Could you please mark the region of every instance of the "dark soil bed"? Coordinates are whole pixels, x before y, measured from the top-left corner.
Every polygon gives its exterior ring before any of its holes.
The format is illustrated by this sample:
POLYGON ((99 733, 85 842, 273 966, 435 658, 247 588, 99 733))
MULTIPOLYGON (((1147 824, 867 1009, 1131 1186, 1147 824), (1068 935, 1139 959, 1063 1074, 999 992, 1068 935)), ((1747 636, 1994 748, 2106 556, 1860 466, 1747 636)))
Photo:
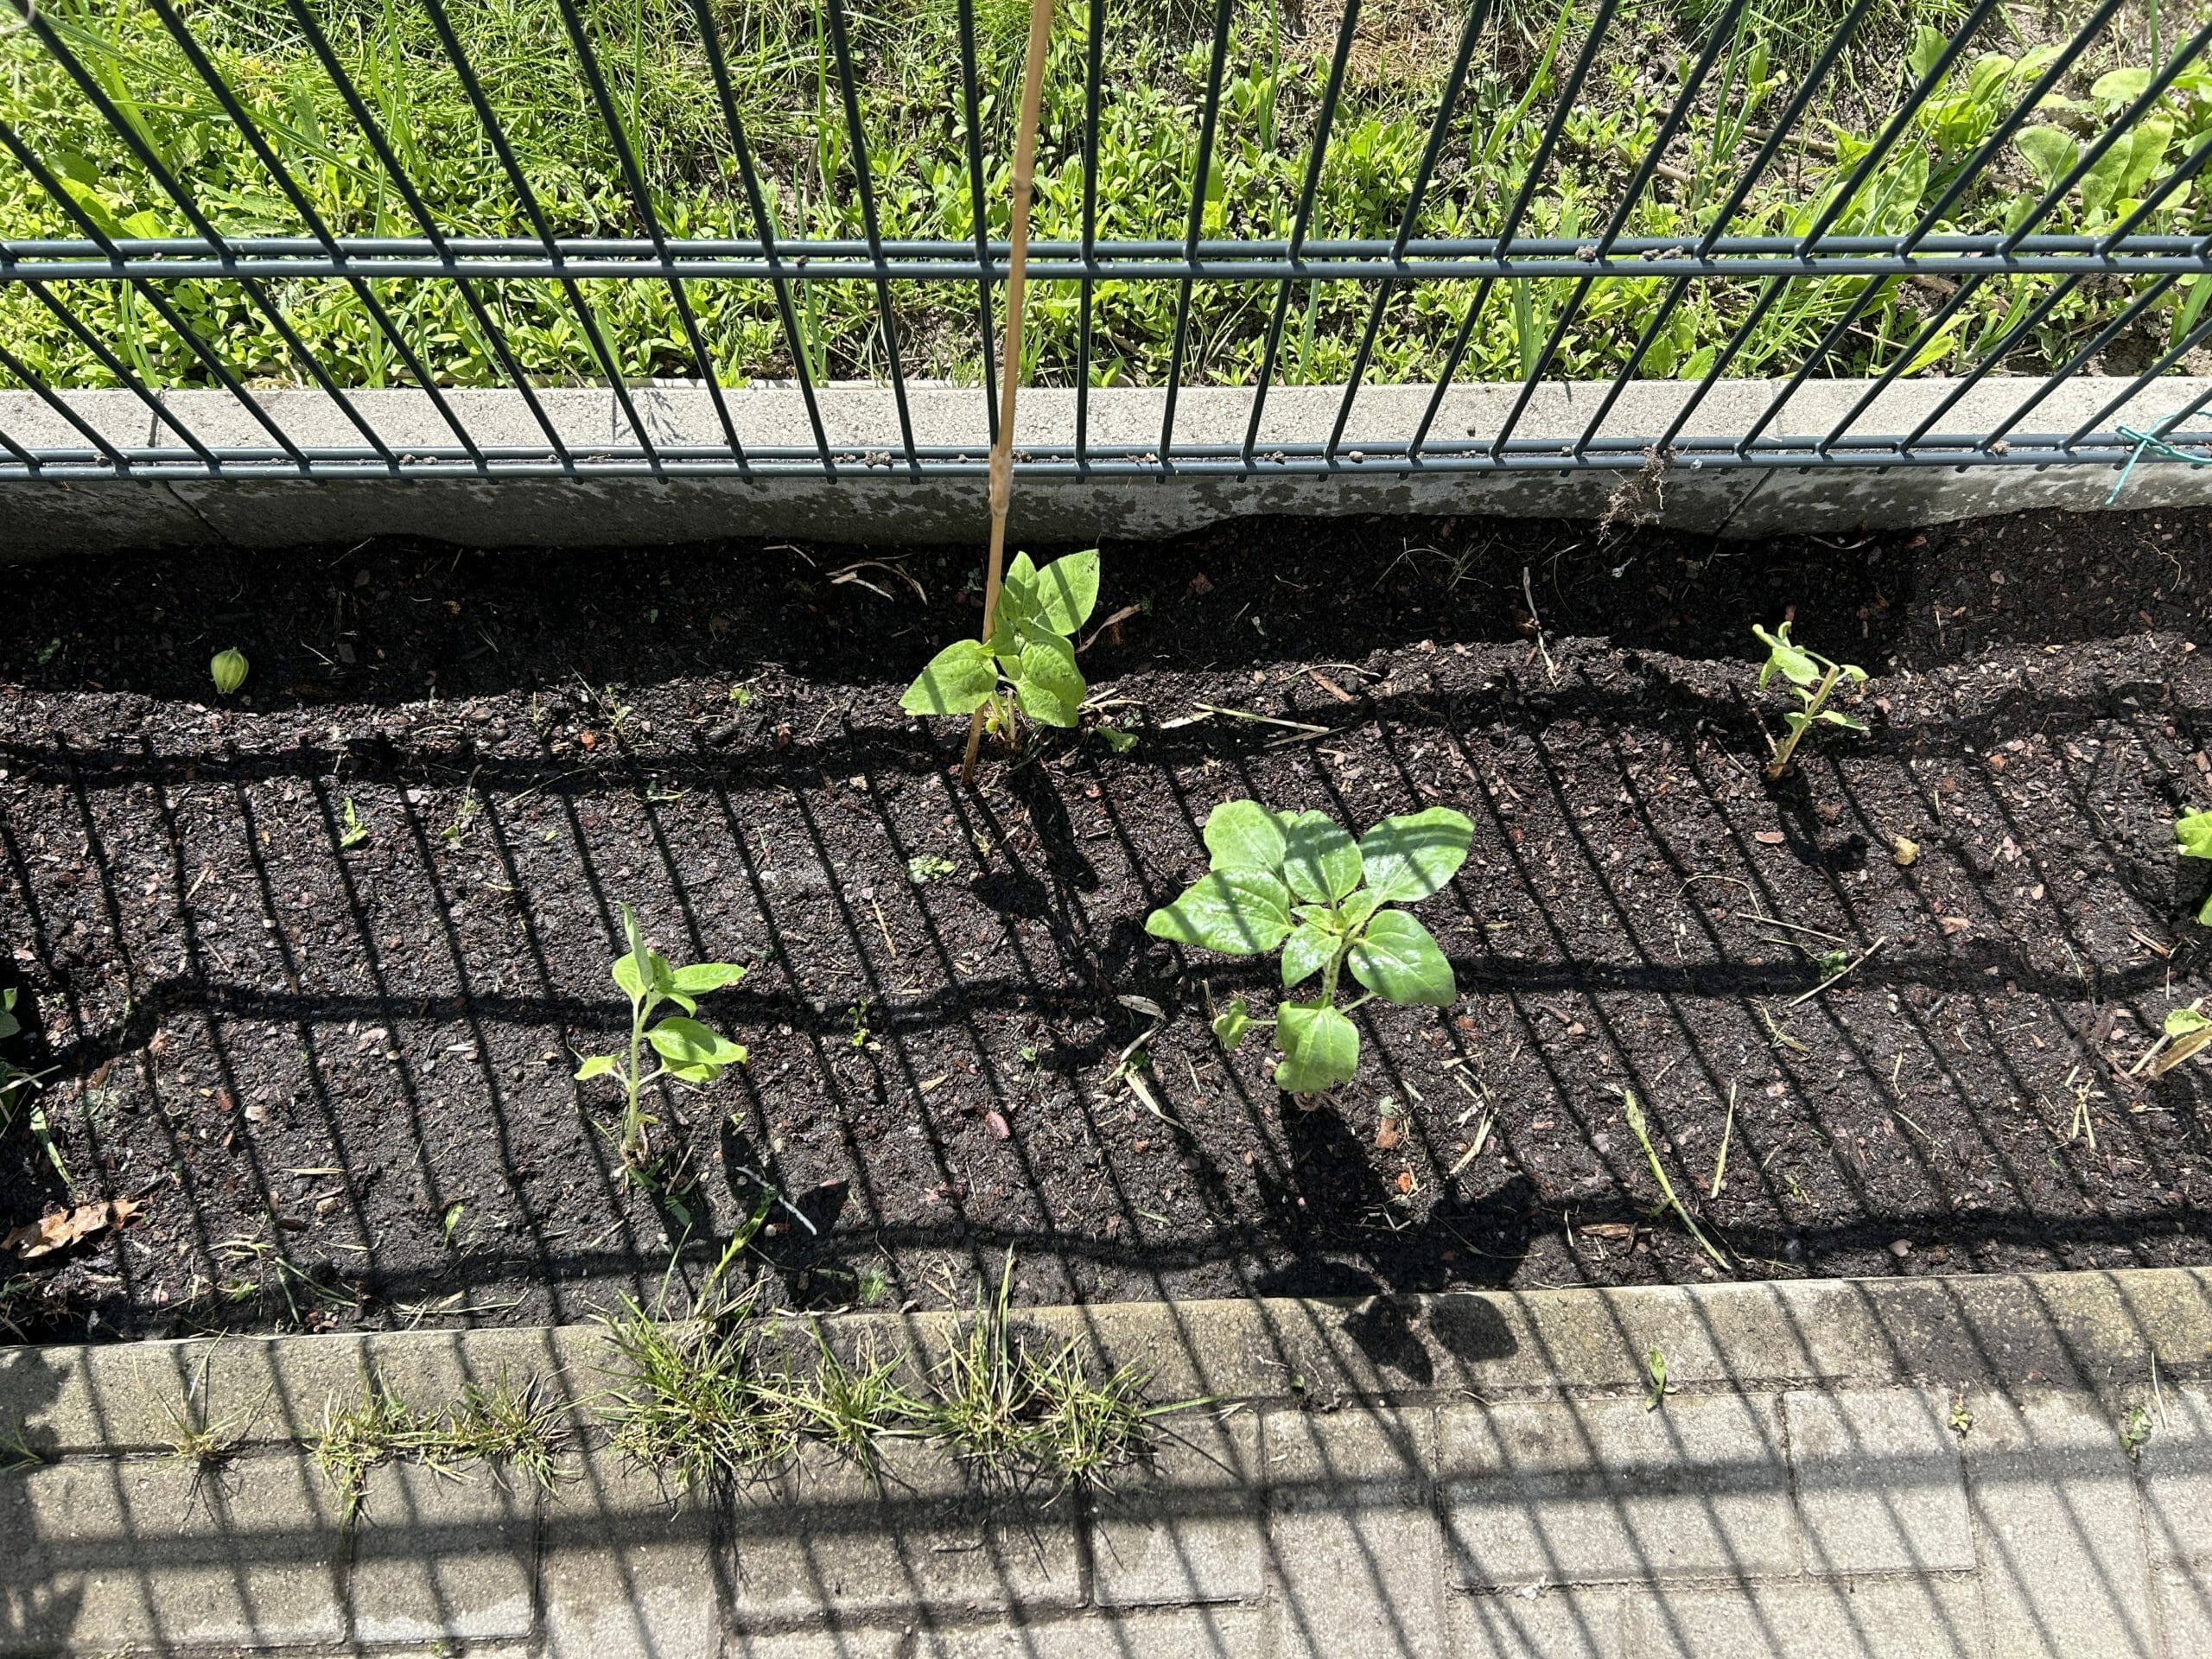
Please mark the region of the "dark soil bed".
POLYGON ((1634 1090, 1675 1190, 1742 1277, 2211 1262, 2202 1074, 2191 1061, 2156 1084, 2123 1075, 2201 976, 2202 945, 2167 822, 2212 801, 2203 743, 2212 677, 2192 643, 2212 582, 2212 523, 2171 512, 1756 544, 1485 522, 1251 523, 1173 545, 1108 548, 1100 614, 1136 605, 1083 659, 1135 748, 1063 736, 959 789, 957 724, 904 720, 896 694, 933 648, 976 623, 973 550, 879 555, 785 548, 520 556, 383 543, 264 556, 223 552, 15 569, 0 659, 0 967, 28 1027, 11 1058, 48 1077, 0 1140, 0 1222, 121 1196, 142 1212, 72 1250, 6 1263, 6 1329, 23 1338, 575 1318, 712 1262, 768 1182, 785 1201, 746 1259, 779 1300, 819 1306, 961 1295, 1010 1249, 1024 1300, 1649 1282, 1720 1272, 1669 1214, 1621 1108, 1634 1090), (1452 959, 1463 995, 1450 1010, 1363 1007, 1358 1078, 1308 1111, 1275 1092, 1263 1042, 1225 1056, 1205 1028, 1208 996, 1272 1001, 1271 969, 1149 940, 1141 919, 1204 868, 1197 827, 1214 803, 1244 794, 1366 823, 1433 801, 1473 817, 1474 850, 1457 881, 1419 909, 1452 959), (572 1052, 612 1046, 627 1009, 607 974, 626 900, 671 956, 747 962, 749 976, 703 1007, 752 1056, 712 1089, 658 1103, 657 1186, 626 1179, 613 1154, 612 1090, 571 1084, 572 1052), (1781 702, 1753 691, 1751 626, 1795 608, 1801 639, 1866 665, 1865 737, 1831 732, 1780 785, 1761 772, 1781 702), (208 656, 235 643, 254 663, 245 696, 211 707, 208 656), (1154 1021, 1165 1016, 1133 1084, 1115 1062, 1154 1021), (1827 991, 1820 957, 1874 953, 1827 991))

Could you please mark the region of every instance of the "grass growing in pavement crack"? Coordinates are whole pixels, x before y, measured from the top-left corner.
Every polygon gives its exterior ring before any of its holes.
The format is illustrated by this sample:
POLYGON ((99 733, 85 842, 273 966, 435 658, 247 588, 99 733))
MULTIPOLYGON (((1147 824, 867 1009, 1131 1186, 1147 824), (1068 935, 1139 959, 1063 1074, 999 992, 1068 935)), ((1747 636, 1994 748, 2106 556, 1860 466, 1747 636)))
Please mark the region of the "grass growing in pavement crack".
POLYGON ((689 1486, 719 1485, 761 1478, 780 1465, 797 1448, 799 1420, 787 1376, 767 1370, 756 1332, 757 1306, 751 1293, 731 1300, 709 1303, 690 1319, 666 1322, 632 1299, 603 1322, 618 1355, 618 1384, 603 1394, 597 1409, 616 1449, 689 1486))
POLYGON ((350 1523, 360 1512, 372 1471, 394 1460, 419 1463, 442 1474, 456 1474, 467 1463, 485 1462, 518 1471, 543 1490, 550 1490, 558 1475, 556 1458, 567 1437, 559 1415, 536 1376, 514 1386, 503 1370, 492 1382, 467 1383, 457 1402, 442 1412, 419 1411, 373 1377, 365 1377, 362 1395, 349 1407, 327 1403, 322 1432, 309 1441, 309 1453, 327 1483, 340 1496, 343 1519, 350 1523))
POLYGON ((683 1486, 721 1486, 774 1474, 808 1442, 840 1452, 877 1477, 886 1440, 925 1440, 991 1480, 1093 1485, 1147 1454, 1156 1418, 1203 1402, 1146 1404, 1147 1373, 1128 1365, 1097 1382, 1079 1341, 1036 1350, 1023 1343, 1008 1321, 1011 1261, 1006 1276, 960 1328, 918 1390, 909 1353, 847 1360, 815 1329, 816 1361, 803 1371, 794 1369, 769 1334, 754 1295, 704 1301, 687 1318, 671 1321, 632 1300, 603 1322, 616 1351, 613 1382, 596 1408, 615 1447, 683 1486))

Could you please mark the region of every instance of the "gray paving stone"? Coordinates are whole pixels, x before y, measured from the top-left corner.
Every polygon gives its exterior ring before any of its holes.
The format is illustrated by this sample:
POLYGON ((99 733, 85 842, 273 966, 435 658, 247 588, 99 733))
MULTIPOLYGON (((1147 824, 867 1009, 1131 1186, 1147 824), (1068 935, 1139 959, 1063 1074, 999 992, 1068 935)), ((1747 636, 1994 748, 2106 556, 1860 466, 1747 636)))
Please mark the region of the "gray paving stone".
POLYGON ((1366 1407, 1322 1414, 1277 1410, 1262 1417, 1262 1437, 1269 1486, 1269 1522, 1274 1554, 1285 1576, 1273 1603, 1274 1652, 1280 1656, 1437 1652, 1443 1642, 1443 1539, 1433 1511, 1433 1415, 1426 1409, 1366 1407))
POLYGON ((702 1499, 675 1503, 657 1480, 608 1452, 584 1458, 580 1478, 563 1483, 543 1500, 540 1573, 544 1654, 550 1659, 717 1659, 728 1599, 714 1546, 714 1517, 702 1499))
POLYGON ((1144 1471, 1130 1472, 1096 1499, 1091 1529, 1094 1599, 1104 1605, 1197 1603, 1258 1597, 1266 1586, 1267 1545, 1257 1417, 1247 1412, 1222 1423, 1190 1414, 1169 1420, 1155 1457, 1144 1471))
POLYGON ((2139 1454, 2139 1470, 2148 1548, 2154 1567, 2212 1567, 2212 1395, 2199 1385, 2168 1386, 2162 1389, 2163 1404, 2152 1403, 2152 1431, 2139 1454))
POLYGON ((734 1520, 734 1614, 741 1627, 774 1626, 823 1613, 857 1621, 876 1614, 918 1618, 983 1605, 1026 1610, 1074 1606, 1084 1596, 1072 1495, 1024 1494, 986 1488, 963 1473, 935 1446, 896 1440, 885 1446, 880 1480, 828 1453, 809 1450, 795 1471, 741 1503, 734 1520))
MULTIPOLYGON (((1986 1649, 1975 1585, 1971 1577, 1898 1579, 1839 1579, 1813 1583, 1755 1583, 1716 1586, 1654 1586, 1630 1598, 1630 1650, 1639 1659, 1980 1659, 1986 1649)), ((2078 1659, 2106 1649, 2077 1649, 2078 1659)))
POLYGON ((1625 1653, 1625 1602, 1621 1591, 1537 1589, 1532 1586, 1518 1591, 1474 1594, 1455 1593, 1448 1597, 1447 1617, 1451 1653, 1458 1659, 1618 1659, 1625 1653))
POLYGON ((1173 1609, 1091 1611, 1051 1622, 918 1631, 912 1659, 1263 1659, 1266 1638, 1265 1617, 1256 1606, 1218 1605, 1173 1609))
POLYGON ((1675 1395, 1660 1410, 1622 1398, 1446 1407, 1440 1414, 1440 1468, 1445 1510, 1454 1548, 1453 1582, 1477 1590, 1546 1583, 1637 1581, 1651 1578, 1781 1574, 1797 1571, 1802 1558, 1797 1517, 1790 1499, 1778 1400, 1730 1395, 1675 1395))
POLYGON ((205 1475, 181 1459, 71 1460, 0 1478, 0 1650, 18 1652, 179 1646, 258 1647, 339 1641, 345 1636, 345 1541, 332 1501, 304 1456, 289 1454, 245 1458, 205 1475))
POLYGON ((2013 1396, 1979 1390, 1967 1396, 1974 1425, 1962 1441, 1970 1501, 1976 1520, 1985 1608, 1993 1652, 2007 1659, 2076 1659, 2084 1654, 2125 1659, 2152 1655, 2152 1586, 2131 1468, 2112 1418, 2094 1396, 2041 1389, 2013 1396))
POLYGON ((359 1643, 527 1637, 534 1626, 537 1492, 525 1478, 501 1479, 493 1470, 475 1467, 454 1477, 416 1465, 400 1464, 372 1471, 353 1533, 351 1636, 359 1643))
POLYGON ((1805 1529, 1810 1570, 1817 1573, 1972 1571, 1976 1560, 1957 1435, 1950 1427, 1948 1398, 1935 1389, 1888 1389, 1876 1391, 1793 1392, 1783 1396, 1791 1465, 1805 1529))
POLYGON ((912 1649, 902 1627, 858 1630, 800 1629, 772 1632, 734 1632, 724 1650, 724 1659, 912 1659, 912 1649))
POLYGON ((2170 1567, 2158 1574, 2158 1602, 2164 1643, 2164 1652, 2173 1659, 2194 1659, 2212 1653, 2212 1582, 2199 1572, 2170 1567))

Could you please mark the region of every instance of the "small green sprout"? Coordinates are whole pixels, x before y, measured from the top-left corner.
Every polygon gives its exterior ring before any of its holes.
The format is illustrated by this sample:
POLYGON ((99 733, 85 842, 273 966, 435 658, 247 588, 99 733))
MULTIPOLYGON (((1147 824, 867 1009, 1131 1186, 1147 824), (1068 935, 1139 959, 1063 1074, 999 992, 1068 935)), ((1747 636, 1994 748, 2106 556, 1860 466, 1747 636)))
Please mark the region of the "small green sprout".
POLYGON ((664 1077, 699 1087, 715 1081, 728 1065, 745 1062, 748 1052, 690 1016, 696 1013, 696 997, 736 982, 746 972, 742 966, 718 962, 677 967, 644 944, 633 911, 626 904, 620 907, 630 950, 612 963, 611 976, 631 1001, 632 1017, 626 1062, 616 1053, 583 1057, 574 1077, 579 1083, 609 1074, 617 1077, 626 1090, 620 1148, 625 1162, 637 1169, 647 1164, 647 1130, 656 1120, 643 1113, 639 1101, 645 1085, 664 1077), (672 1002, 684 1012, 647 1025, 662 1002, 672 1002), (645 1071, 645 1049, 649 1046, 658 1060, 658 1070, 645 1071))
POLYGON ((210 660, 210 672, 218 694, 227 696, 236 692, 245 682, 250 668, 247 658, 236 648, 228 648, 216 654, 210 660))
POLYGON ((2131 1459, 2139 1459, 2142 1449, 2152 1437, 2153 1423, 2151 1414, 2143 1406, 2138 1404, 2129 1408, 2120 1426, 2119 1437, 2122 1446, 2131 1459))
POLYGON ((1668 1380, 1668 1363, 1662 1350, 1655 1344, 1648 1347, 1645 1357, 1645 1368, 1649 1382, 1649 1390, 1646 1405, 1647 1411, 1657 1408, 1662 1404, 1665 1395, 1677 1390, 1668 1380))
POLYGON ((342 815, 344 828, 339 843, 341 851, 353 849, 365 843, 369 838, 369 832, 361 819, 353 799, 348 797, 344 799, 342 815))
POLYGON ((1467 855, 1473 824, 1462 814, 1442 807, 1382 821, 1357 840, 1320 812, 1279 813, 1246 798, 1215 807, 1203 829, 1211 872, 1145 923, 1153 936, 1240 956, 1281 950, 1281 983, 1287 991, 1320 974, 1320 993, 1312 1002, 1280 1002, 1273 1021, 1253 1020, 1243 998, 1236 999, 1213 1022, 1216 1036, 1233 1049, 1255 1025, 1273 1024, 1284 1058, 1275 1072, 1276 1085, 1294 1095, 1317 1092, 1348 1082, 1357 1068, 1359 1037, 1347 1014, 1334 1004, 1339 976, 1346 966, 1369 993, 1401 1005, 1449 1006, 1459 995, 1449 963, 1428 931, 1408 913, 1383 906, 1427 899, 1451 880, 1467 855))
POLYGON ((1765 769, 1770 779, 1779 779, 1787 770, 1795 750, 1805 734, 1815 723, 1829 724, 1863 734, 1869 728, 1862 722, 1826 705, 1840 680, 1865 683, 1868 676, 1854 665, 1840 664, 1793 643, 1789 637, 1790 623, 1785 620, 1772 632, 1756 624, 1751 630, 1757 638, 1770 647, 1770 656, 1761 668, 1758 683, 1762 691, 1777 673, 1786 679, 1802 707, 1783 715, 1789 733, 1765 769))
POLYGON ((919 886, 955 874, 959 867, 951 860, 938 855, 925 854, 911 857, 907 862, 907 874, 911 884, 919 886))
POLYGON ((1094 550, 1067 556, 1039 570, 1026 554, 1016 555, 1005 572, 989 640, 962 639, 947 647, 930 661, 901 698, 901 709, 912 715, 967 715, 983 708, 988 728, 1012 744, 1019 713, 1049 727, 1073 728, 1088 688, 1077 663, 1072 637, 1095 609, 1099 583, 1099 554, 1094 550))
MULTIPOLYGON (((2212 861, 2212 811, 2204 811, 2183 817, 2173 823, 2177 843, 2176 851, 2179 856, 2212 861)), ((2209 890, 2198 910, 2196 918, 2200 924, 2212 927, 2212 890, 2209 890)))

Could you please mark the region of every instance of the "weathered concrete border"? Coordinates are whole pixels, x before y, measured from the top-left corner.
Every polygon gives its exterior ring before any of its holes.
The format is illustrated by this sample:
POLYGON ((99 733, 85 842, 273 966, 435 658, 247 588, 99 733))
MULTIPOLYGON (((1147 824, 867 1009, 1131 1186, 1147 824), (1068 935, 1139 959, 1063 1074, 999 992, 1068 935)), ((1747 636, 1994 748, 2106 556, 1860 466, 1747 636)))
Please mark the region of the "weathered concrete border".
MULTIPOLYGON (((825 426, 846 470, 842 478, 560 477, 40 480, 0 484, 0 560, 206 543, 276 548, 379 534, 416 535, 477 546, 666 544, 744 537, 904 543, 973 539, 987 512, 982 474, 911 480, 887 462, 900 443, 892 395, 878 387, 833 386, 821 395, 825 426)), ((1598 518, 1630 477, 1586 467, 1438 472, 1411 477, 1361 470, 1359 444, 1408 437, 1432 389, 1413 385, 1363 388, 1347 428, 1344 468, 1327 476, 1033 479, 1016 492, 1015 533, 1040 542, 1166 536, 1252 514, 1428 514, 1598 518)), ((1933 522, 2036 507, 2088 512, 2105 505, 2119 469, 2105 464, 2006 467, 1674 467, 1640 512, 1670 527, 1734 537, 1933 522)), ((721 444, 721 425, 703 390, 682 383, 636 388, 632 397, 656 444, 721 444)), ((910 394, 916 442, 983 454, 988 441, 977 390, 918 385, 910 394)), ((632 442, 626 420, 610 392, 587 387, 538 394, 554 427, 578 455, 632 442)), ((359 450, 361 435, 331 400, 315 390, 260 393, 259 407, 302 448, 359 450)), ((355 408, 397 454, 452 443, 450 430, 418 391, 354 393, 355 408)), ((481 444, 530 454, 546 446, 520 397, 509 391, 453 391, 448 401, 481 444)), ((798 392, 760 385, 727 394, 741 442, 766 448, 811 444, 798 392)), ((1091 394, 1089 438, 1100 446, 1156 444, 1165 405, 1161 391, 1116 387, 1091 394)), ((182 451, 175 435, 131 393, 72 393, 72 409, 119 448, 182 451)), ((164 404, 211 448, 267 449, 269 435, 226 392, 166 393, 164 404)), ((1241 445, 1249 414, 1248 389, 1188 388, 1177 404, 1178 442, 1241 445)), ((1581 435, 1607 391, 1604 384, 1546 384, 1529 402, 1516 435, 1565 442, 1581 435)), ((1268 402, 1258 451, 1331 430, 1342 388, 1277 389, 1268 402)), ((1767 429, 1777 437, 1826 434, 1867 391, 1865 380, 1809 381, 1790 397, 1767 429)), ((1731 436, 1748 429, 1777 396, 1780 383, 1736 380, 1718 385, 1685 428, 1685 436, 1731 436)), ((1664 430, 1692 391, 1685 382, 1631 382, 1609 413, 1600 435, 1624 438, 1664 430)), ((84 437, 32 394, 0 391, 0 432, 35 452, 88 451, 84 437)), ((2212 469, 2145 462, 2117 505, 2134 507, 2212 503, 2212 469)), ((1967 391, 1940 429, 1970 435, 1994 429, 2041 382, 1993 375, 1967 391)), ((2032 431, 2071 431, 2128 386, 2123 379, 2082 376, 2056 388, 2026 423, 2032 431)), ((1496 432, 1519 394, 1513 385, 1479 385, 1448 392, 1434 429, 1440 436, 1496 432)), ((1955 387, 1948 379, 1896 382, 1853 424, 1860 434, 1910 430, 1955 387)), ((1022 403, 1023 440, 1043 447, 1072 442, 1076 401, 1067 391, 1034 390, 1022 403)), ((2110 418, 2146 427, 2212 387, 2212 382, 2173 377, 2154 383, 2110 418)))
MULTIPOLYGON (((2212 1273, 2147 1270, 2065 1274, 1018 1310, 1021 1323, 1093 1340, 1103 1363, 1149 1365, 1159 1393, 1205 1392, 1210 1406, 1174 1417, 1157 1458, 1106 1492, 1058 1492, 977 1484, 925 1446, 893 1442, 876 1478, 812 1453, 756 1490, 686 1503, 590 1441, 568 1452, 556 1485, 399 1464, 377 1469, 352 1523, 296 1443, 369 1373, 423 1408, 503 1370, 549 1376, 581 1414, 607 1351, 591 1329, 416 1332, 0 1351, 0 1429, 18 1424, 43 1462, 0 1475, 0 1653, 454 1652, 597 1659, 1096 1659, 1141 1651, 1229 1659, 1363 1653, 1634 1659, 2120 1654, 2193 1659, 2212 1637, 2212 1273), (262 1402, 255 1443, 213 1470, 162 1452, 187 1389, 219 1413, 262 1402), (1652 1410, 1644 1355, 1656 1346, 1677 1391, 1652 1410)), ((833 1316, 830 1340, 855 1349, 941 1341, 953 1318, 833 1316)))
MULTIPOLYGON (((2171 1268, 1441 1294, 1354 1300, 1264 1298, 1015 1309, 1014 1322, 1056 1339, 1078 1337, 1108 1370, 1134 1363, 1150 1374, 1153 1397, 1330 1407, 1446 1395, 1494 1400, 1642 1393, 1649 1348, 1666 1353, 1670 1381, 1688 1391, 1818 1387, 2007 1386, 2025 1377, 2098 1394, 2138 1388, 2155 1363, 2167 1378, 2212 1376, 2212 1270, 2171 1268)), ((0 1348, 0 1434, 22 1427, 33 1446, 60 1455, 156 1451, 175 1440, 170 1408, 189 1389, 234 1402, 259 1402, 254 1440, 306 1440, 321 1427, 326 1402, 350 1402, 371 1375, 421 1406, 449 1402, 469 1381, 540 1375, 580 1414, 605 1383, 613 1351, 597 1325, 0 1348)), ((847 1353, 939 1353, 966 1315, 838 1313, 818 1324, 847 1353)), ((782 1325, 803 1361, 818 1322, 792 1316, 782 1325)))

